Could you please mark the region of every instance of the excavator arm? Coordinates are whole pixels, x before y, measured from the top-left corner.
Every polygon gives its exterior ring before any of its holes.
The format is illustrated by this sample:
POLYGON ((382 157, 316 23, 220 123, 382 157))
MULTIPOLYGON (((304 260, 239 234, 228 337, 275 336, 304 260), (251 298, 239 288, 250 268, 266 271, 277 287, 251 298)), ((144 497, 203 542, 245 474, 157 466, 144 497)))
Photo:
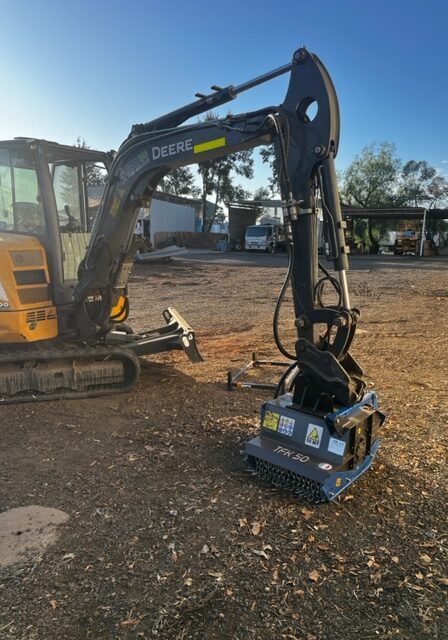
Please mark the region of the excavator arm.
POLYGON ((266 117, 271 113, 267 110, 256 114, 231 117, 223 120, 158 132, 142 133, 128 140, 118 152, 112 166, 90 245, 82 269, 80 280, 75 293, 79 312, 77 323, 82 337, 90 337, 109 329, 109 314, 112 302, 126 285, 131 263, 133 233, 137 215, 137 209, 144 201, 147 207, 159 182, 169 171, 181 166, 217 157, 272 141, 272 133, 266 117), (90 305, 88 301, 93 295, 94 303, 90 305))
MULTIPOLYGON (((281 189, 283 198, 290 208, 293 232, 300 250, 296 263, 299 270, 302 261, 309 271, 310 256, 316 253, 315 240, 308 237, 306 219, 295 219, 295 210, 311 208, 313 172, 336 154, 339 135, 339 116, 336 96, 329 75, 317 57, 300 48, 295 54, 291 63, 237 87, 217 88, 213 94, 146 124, 134 126, 129 137, 123 144, 114 158, 87 254, 80 271, 80 279, 76 291, 76 324, 81 337, 87 338, 109 330, 110 309, 126 285, 132 251, 132 242, 138 207, 143 202, 148 205, 159 182, 168 172, 179 167, 227 155, 234 152, 275 142, 279 165, 282 169, 281 189), (288 71, 292 75, 283 105, 183 127, 178 126, 193 116, 233 99, 241 92, 288 71), (306 111, 312 101, 318 105, 317 115, 311 122, 306 111)), ((309 283, 299 278, 296 305, 309 306, 309 283)))

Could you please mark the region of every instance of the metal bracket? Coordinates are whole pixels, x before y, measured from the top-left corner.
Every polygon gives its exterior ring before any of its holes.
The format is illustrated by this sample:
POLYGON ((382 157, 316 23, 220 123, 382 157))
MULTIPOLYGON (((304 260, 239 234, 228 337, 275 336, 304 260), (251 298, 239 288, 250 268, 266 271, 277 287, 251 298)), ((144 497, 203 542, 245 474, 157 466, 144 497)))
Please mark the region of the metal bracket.
MULTIPOLYGON (((234 374, 230 371, 228 371, 227 378, 227 389, 230 391, 237 388, 256 389, 271 389, 275 390, 277 387, 277 383, 243 381, 239 379, 251 369, 266 366, 270 366, 286 368, 291 364, 285 361, 277 361, 273 360, 259 359, 256 352, 252 352, 252 359, 242 367, 234 374)), ((285 386, 287 389, 295 374, 295 372, 291 372, 291 379, 289 376, 285 381, 285 386)))
POLYGON ((170 307, 162 312, 167 325, 158 328, 152 329, 137 333, 122 331, 112 331, 105 336, 105 343, 115 345, 126 346, 133 351, 136 355, 140 356, 162 352, 170 350, 178 350, 183 349, 191 361, 195 363, 204 361, 197 347, 195 337, 195 332, 178 312, 174 308, 170 307))

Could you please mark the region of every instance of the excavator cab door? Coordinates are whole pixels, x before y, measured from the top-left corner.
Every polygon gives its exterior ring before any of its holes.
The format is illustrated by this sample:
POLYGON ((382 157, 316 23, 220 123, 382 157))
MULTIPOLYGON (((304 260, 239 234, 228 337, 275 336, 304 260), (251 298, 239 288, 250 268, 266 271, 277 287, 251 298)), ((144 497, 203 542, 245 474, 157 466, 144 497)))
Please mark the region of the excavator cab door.
POLYGON ((51 168, 51 173, 58 220, 58 224, 61 242, 63 281, 66 286, 72 287, 76 285, 79 265, 85 255, 87 247, 90 241, 92 227, 100 204, 106 170, 103 163, 87 162, 81 158, 74 160, 66 160, 55 162, 51 168))

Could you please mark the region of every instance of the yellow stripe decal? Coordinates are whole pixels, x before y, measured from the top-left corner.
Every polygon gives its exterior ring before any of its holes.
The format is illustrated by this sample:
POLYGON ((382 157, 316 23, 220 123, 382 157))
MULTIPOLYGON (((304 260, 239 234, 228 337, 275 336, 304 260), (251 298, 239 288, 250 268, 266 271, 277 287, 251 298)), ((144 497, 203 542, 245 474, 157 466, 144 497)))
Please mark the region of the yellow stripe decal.
POLYGON ((224 146, 226 145, 226 137, 222 137, 210 141, 199 144, 194 145, 194 154, 200 153, 224 146))

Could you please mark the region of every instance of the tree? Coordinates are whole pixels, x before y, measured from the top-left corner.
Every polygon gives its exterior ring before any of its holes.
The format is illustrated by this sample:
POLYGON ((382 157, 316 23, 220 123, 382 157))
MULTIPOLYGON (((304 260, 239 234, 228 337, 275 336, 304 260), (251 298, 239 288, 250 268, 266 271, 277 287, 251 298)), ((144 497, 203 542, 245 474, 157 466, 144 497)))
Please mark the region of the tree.
POLYGON ((270 198, 270 192, 268 188, 266 187, 259 187, 254 191, 253 196, 252 196, 254 200, 269 200, 270 198))
POLYGON ((264 164, 269 164, 272 174, 268 180, 268 184, 270 192, 269 195, 274 196, 278 194, 279 190, 279 179, 278 168, 275 154, 274 145, 268 145, 260 149, 260 156, 264 164))
MULTIPOLYGON (((234 183, 235 174, 249 179, 253 177, 253 154, 251 149, 230 154, 224 157, 198 163, 198 171, 202 183, 201 194, 203 218, 202 231, 209 231, 220 209, 220 202, 244 199, 250 194, 240 185, 234 183), (207 197, 214 194, 214 204, 211 217, 207 217, 207 197)), ((204 122, 214 120, 218 117, 212 112, 207 112, 203 118, 204 122)))
POLYGON ((417 161, 411 160, 404 165, 401 175, 401 183, 399 189, 399 193, 403 203, 409 206, 425 206, 429 208, 433 208, 441 201, 443 202, 448 196, 448 182, 444 177, 439 174, 435 168, 430 166, 426 161, 417 161))
MULTIPOLYGON (((253 193, 252 197, 254 201, 260 201, 269 200, 271 195, 270 190, 266 187, 258 187, 253 193)), ((266 213, 266 207, 259 205, 259 213, 257 217, 259 218, 266 213)))
MULTIPOLYGON (((105 177, 106 173, 105 169, 93 162, 84 162, 84 168, 87 185, 94 186, 105 186, 105 177)), ((78 136, 75 145, 80 148, 87 149, 91 148, 84 139, 78 136)))
POLYGON ((360 156, 358 155, 343 174, 343 187, 341 194, 344 204, 366 208, 383 208, 397 205, 397 199, 396 189, 401 163, 396 154, 396 149, 394 144, 387 142, 378 143, 374 143, 364 148, 360 156))
MULTIPOLYGON (((341 192, 341 196, 344 203, 365 208, 386 208, 401 205, 400 198, 397 192, 397 184, 402 161, 397 157, 395 145, 388 142, 383 142, 379 144, 374 143, 364 148, 360 156, 358 155, 343 174, 343 188, 341 192)), ((374 224, 369 218, 367 230, 372 253, 378 253, 379 247, 379 242, 389 229, 387 223, 374 224), (373 232, 376 226, 376 233, 373 232)))
POLYGON ((181 196, 187 196, 195 198, 200 197, 201 191, 195 183, 195 177, 190 167, 186 166, 175 169, 167 174, 158 185, 157 190, 159 190, 172 195, 181 196))

